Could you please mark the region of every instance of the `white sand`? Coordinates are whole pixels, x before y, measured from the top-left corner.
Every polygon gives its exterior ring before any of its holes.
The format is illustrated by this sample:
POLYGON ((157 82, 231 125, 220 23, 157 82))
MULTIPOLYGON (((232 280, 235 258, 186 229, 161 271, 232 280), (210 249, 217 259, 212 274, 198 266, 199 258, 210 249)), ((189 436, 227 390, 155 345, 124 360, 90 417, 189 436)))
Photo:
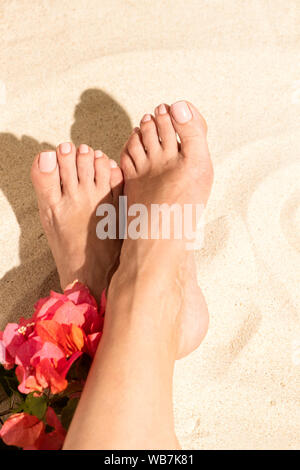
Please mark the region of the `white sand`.
POLYGON ((177 432, 183 447, 196 449, 269 448, 299 449, 299 372, 300 368, 299 273, 299 204, 300 20, 299 1, 183 0, 162 1, 154 0, 51 0, 2 0, 0 7, 0 176, 1 328, 8 321, 29 313, 35 300, 58 286, 55 268, 39 223, 35 200, 28 173, 33 156, 40 150, 71 138, 77 144, 84 142, 104 150, 116 159, 131 126, 136 125, 144 112, 151 112, 156 104, 186 98, 195 103, 207 119, 211 151, 215 167, 215 184, 208 208, 205 247, 198 255, 199 281, 204 290, 211 314, 210 332, 202 345, 194 354, 177 364, 175 379, 175 408, 177 432))

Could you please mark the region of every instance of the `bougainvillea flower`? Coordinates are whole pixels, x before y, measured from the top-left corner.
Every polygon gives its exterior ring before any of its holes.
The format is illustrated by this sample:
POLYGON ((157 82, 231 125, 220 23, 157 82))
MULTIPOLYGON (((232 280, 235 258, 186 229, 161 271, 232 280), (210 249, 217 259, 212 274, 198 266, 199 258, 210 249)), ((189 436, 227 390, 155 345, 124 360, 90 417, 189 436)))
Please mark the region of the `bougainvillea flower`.
POLYGON ((26 341, 26 337, 19 331, 19 324, 15 323, 8 323, 5 328, 3 332, 2 338, 3 344, 7 351, 11 357, 15 358, 18 348, 26 341))
MULTIPOLYGON (((56 394, 62 392, 68 385, 66 378, 68 372, 73 363, 82 355, 82 351, 77 351, 67 360, 65 356, 59 358, 59 354, 54 358, 54 354, 49 358, 37 355, 32 359, 32 363, 35 364, 34 373, 26 377, 23 383, 25 382, 25 387, 23 388, 27 391, 22 393, 27 393, 33 391, 41 391, 50 387, 51 394, 56 394)), ((44 349, 50 349, 50 343, 48 343, 47 348, 44 349)), ((59 350, 55 345, 51 345, 58 350, 59 350)), ((21 392, 21 383, 19 389, 21 392)), ((60 350, 60 354, 64 353, 60 350)))
POLYGON ((31 364, 31 360, 34 355, 42 348, 42 342, 39 337, 34 337, 29 339, 19 346, 19 347, 16 352, 15 361, 16 365, 19 365, 23 367, 29 367, 31 364))
POLYGON ((64 301, 63 299, 54 297, 50 295, 49 297, 41 299, 35 304, 35 311, 33 316, 32 319, 34 322, 38 321, 40 319, 51 319, 53 316, 58 307, 62 305, 64 301))
POLYGON ((53 396, 62 392, 67 396, 75 396, 79 398, 90 361, 83 361, 70 375, 70 383, 68 384, 67 375, 72 365, 84 354, 94 357, 102 334, 106 304, 106 296, 103 290, 99 309, 94 298, 87 287, 77 281, 67 287, 63 294, 51 292, 49 297, 39 300, 36 304, 33 316, 29 319, 21 318, 19 323, 9 323, 0 335, 0 361, 7 370, 17 366, 14 372, 19 382, 18 389, 21 393, 26 394, 33 392, 33 397, 40 397, 46 389, 46 395, 48 408, 42 422, 36 417, 24 412, 12 415, 5 423, 0 432, 0 436, 6 444, 21 447, 25 449, 43 449, 56 450, 62 447, 66 432, 63 428, 51 405, 53 396), (52 428, 49 433, 46 423, 52 428), (85 372, 82 367, 86 368, 85 372))
POLYGON ((57 450, 61 449, 66 435, 66 431, 62 426, 53 408, 48 407, 46 415, 46 423, 54 429, 50 433, 42 432, 39 439, 36 443, 35 449, 40 450, 57 450))
POLYGON ((95 299, 90 293, 89 289, 83 284, 82 284, 78 281, 76 281, 66 287, 64 291, 64 295, 76 305, 84 303, 88 304, 97 308, 97 303, 95 299))
MULTIPOLYGON (((12 368, 14 365, 19 363, 17 359, 18 355, 20 358, 20 350, 24 352, 29 348, 26 345, 33 331, 33 323, 28 323, 28 320, 22 319, 19 324, 13 323, 8 324, 3 332, 0 332, 0 345, 1 349, 5 351, 4 361, 0 359, 0 363, 2 363, 6 369, 12 368)), ((30 343, 29 347, 32 347, 32 344, 30 343)), ((24 354, 21 351, 21 356, 24 354)))
POLYGON ((74 324, 82 328, 85 332, 87 334, 99 331, 100 327, 100 317, 97 308, 87 303, 75 305, 72 301, 69 300, 65 302, 58 308, 53 316, 53 320, 57 321, 58 323, 65 324, 74 324))
POLYGON ((18 413, 11 416, 6 420, 0 431, 0 436, 6 445, 13 446, 22 447, 22 448, 34 445, 37 441, 41 435, 44 430, 45 426, 43 422, 36 417, 25 413, 18 413))
POLYGON ((62 426, 53 408, 48 407, 45 418, 47 425, 54 429, 46 434, 45 428, 33 445, 24 447, 24 450, 61 450, 66 435, 66 431, 62 426))
POLYGON ((45 358, 51 359, 56 367, 59 368, 60 364, 64 364, 66 360, 65 355, 61 348, 60 348, 56 345, 50 342, 45 341, 42 345, 40 349, 32 356, 30 362, 31 366, 36 367, 41 360, 45 358))
POLYGON ((35 371, 28 369, 30 368, 25 368, 21 366, 17 366, 16 370, 15 368, 15 373, 17 378, 19 382, 18 390, 23 394, 27 394, 33 391, 42 391, 42 389, 40 385, 36 384, 36 387, 32 387, 31 385, 36 383, 35 378, 32 374, 35 371), (27 380, 29 385, 27 387, 27 380))
POLYGON ((41 321, 36 324, 36 331, 41 340, 45 342, 50 342, 58 346, 64 353, 68 357, 72 355, 72 353, 82 350, 85 342, 85 336, 83 330, 75 324, 61 324, 54 320, 44 320, 46 321, 41 321))
POLYGON ((74 361, 78 359, 82 353, 78 352, 67 359, 64 351, 56 345, 48 341, 42 342, 40 337, 36 337, 30 339, 23 345, 17 362, 18 366, 15 372, 20 383, 18 388, 21 393, 27 394, 33 391, 40 392, 49 387, 52 393, 58 393, 66 388, 67 382, 65 379, 67 373, 74 361), (39 345, 39 347, 30 347, 30 343, 39 345), (47 364, 44 362, 40 365, 43 360, 47 358, 47 364), (25 353, 22 355, 23 349, 25 353))
POLYGON ((2 364, 4 368, 8 370, 14 367, 14 359, 8 352, 3 340, 3 332, 0 332, 0 364, 2 364))
POLYGON ((99 343, 102 336, 102 332, 97 332, 99 333, 94 333, 87 336, 86 341, 86 351, 92 358, 94 357, 99 343))
MULTIPOLYGON (((60 374, 53 365, 49 359, 45 358, 36 366, 35 373, 35 378, 37 383, 44 389, 50 388, 52 394, 56 394, 61 392, 66 389, 68 383, 64 376, 60 374)), ((28 379, 25 384, 28 386, 28 379)))
POLYGON ((45 418, 46 424, 54 429, 47 433, 44 422, 39 420, 37 417, 24 413, 15 414, 6 420, 0 431, 0 436, 7 445, 19 447, 28 450, 59 450, 62 446, 66 435, 66 431, 61 424, 53 408, 48 407, 45 418))

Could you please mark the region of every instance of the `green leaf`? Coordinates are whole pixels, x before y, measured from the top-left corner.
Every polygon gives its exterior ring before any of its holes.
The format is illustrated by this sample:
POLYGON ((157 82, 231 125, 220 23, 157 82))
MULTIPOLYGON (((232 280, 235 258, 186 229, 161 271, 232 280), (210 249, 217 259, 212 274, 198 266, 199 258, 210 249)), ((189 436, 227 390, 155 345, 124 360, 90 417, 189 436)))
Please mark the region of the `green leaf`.
POLYGON ((44 395, 38 396, 34 396, 34 392, 27 395, 24 405, 24 411, 28 413, 37 417, 38 419, 43 420, 47 409, 47 397, 44 395))
POLYGON ((71 398, 65 408, 62 410, 61 419, 62 426, 67 430, 68 429, 71 422, 77 406, 79 399, 80 398, 71 398))

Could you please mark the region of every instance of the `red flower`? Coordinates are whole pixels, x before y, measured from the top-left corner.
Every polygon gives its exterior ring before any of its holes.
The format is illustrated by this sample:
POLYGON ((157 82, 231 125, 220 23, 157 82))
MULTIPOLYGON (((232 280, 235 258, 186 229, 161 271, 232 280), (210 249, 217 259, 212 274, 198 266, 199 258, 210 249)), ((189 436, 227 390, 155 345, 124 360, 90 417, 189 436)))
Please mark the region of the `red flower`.
POLYGON ((18 332, 19 325, 15 323, 8 323, 3 332, 1 332, 0 342, 1 352, 1 356, 3 355, 3 358, 1 357, 1 362, 7 370, 15 366, 15 354, 18 349, 26 340, 22 334, 18 332))
POLYGON ((58 346, 64 353, 68 357, 72 355, 72 353, 82 350, 84 346, 85 340, 85 336, 83 330, 75 324, 61 324, 54 320, 46 320, 40 321, 36 324, 36 332, 43 342, 49 342, 54 344, 58 346))
POLYGON ((54 429, 48 433, 45 432, 45 424, 36 417, 25 413, 20 413, 12 415, 5 422, 0 431, 0 436, 7 445, 20 447, 26 450, 59 450, 62 446, 66 435, 66 431, 62 426, 57 416, 52 408, 48 407, 45 418, 46 424, 54 429))
MULTIPOLYGON (((96 302, 86 286, 76 282, 66 288, 63 294, 51 292, 49 297, 40 300, 36 303, 34 313, 31 319, 22 319, 18 323, 9 323, 0 335, 0 362, 7 370, 16 366, 15 373, 19 383, 18 389, 22 393, 27 394, 34 391, 38 397, 47 389, 54 395, 62 392, 68 387, 67 375, 71 366, 81 355, 86 353, 93 358, 95 354, 102 335, 106 302, 105 290, 103 291, 99 311, 96 302)), ((43 421, 25 412, 12 415, 4 424, 0 431, 0 436, 6 444, 29 449, 45 449, 54 450, 61 449, 66 433, 54 411, 50 406, 53 397, 47 393, 48 407, 43 421), (46 423, 53 429, 46 433, 46 423)), ((80 396, 82 388, 84 372, 80 369, 81 365, 78 369, 78 378, 76 378, 77 368, 72 375, 68 396, 80 396)))
POLYGON ((3 440, 5 444, 11 446, 23 447, 33 446, 38 439, 41 435, 44 429, 44 423, 37 418, 26 413, 20 413, 18 414, 14 414, 7 419, 2 427, 0 431, 0 436, 3 440))
MULTIPOLYGON (((57 450, 61 449, 66 435, 66 431, 62 426, 54 410, 49 406, 46 413, 46 424, 54 428, 52 432, 47 433, 43 431, 40 436, 34 447, 32 447, 32 450, 57 450)), ((26 450, 31 450, 27 448, 26 450)))

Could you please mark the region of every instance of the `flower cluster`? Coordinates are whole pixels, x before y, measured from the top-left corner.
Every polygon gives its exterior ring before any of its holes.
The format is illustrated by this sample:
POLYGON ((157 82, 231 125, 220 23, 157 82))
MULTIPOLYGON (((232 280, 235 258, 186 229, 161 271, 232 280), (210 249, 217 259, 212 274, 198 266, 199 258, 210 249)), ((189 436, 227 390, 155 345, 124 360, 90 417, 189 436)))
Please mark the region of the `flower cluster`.
POLYGON ((29 319, 22 318, 18 323, 9 323, 0 335, 0 383, 10 401, 8 416, 0 430, 0 436, 6 445, 11 445, 27 449, 60 449, 83 387, 90 366, 102 334, 105 309, 105 292, 103 292, 99 309, 96 301, 86 286, 76 281, 65 289, 63 294, 51 292, 49 297, 41 299, 36 303, 33 316, 29 319))

